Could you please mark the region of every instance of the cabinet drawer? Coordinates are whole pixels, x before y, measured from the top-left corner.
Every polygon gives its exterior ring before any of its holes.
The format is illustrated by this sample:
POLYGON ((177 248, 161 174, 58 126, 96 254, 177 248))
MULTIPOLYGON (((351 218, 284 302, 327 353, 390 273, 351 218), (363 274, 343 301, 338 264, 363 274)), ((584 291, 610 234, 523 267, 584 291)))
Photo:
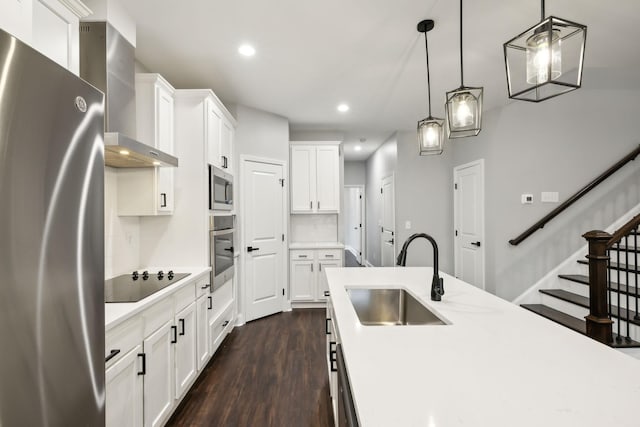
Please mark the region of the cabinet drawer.
POLYGON ((197 279, 196 284, 196 299, 203 295, 209 294, 210 292, 211 287, 210 280, 210 276, 211 275, 207 274, 197 279))
POLYGON ((230 330, 233 326, 234 319, 232 319, 233 313, 233 305, 229 305, 225 311, 212 323, 210 331, 212 335, 211 338, 213 342, 213 351, 218 348, 220 344, 230 330))
POLYGON ((137 345, 141 344, 143 337, 142 317, 138 316, 134 317, 113 328, 106 332, 105 339, 105 359, 113 355, 106 364, 107 368, 119 360, 137 345))
POLYGON ((213 315, 216 316, 232 301, 233 297, 233 278, 225 283, 222 287, 218 288, 212 295, 213 300, 212 303, 212 307, 213 315))
POLYGON ((174 308, 176 313, 182 310, 190 304, 196 300, 196 286, 197 282, 191 282, 183 287, 183 288, 174 293, 174 299, 175 304, 174 308))
POLYGON ((173 300, 171 296, 167 296, 166 298, 158 302, 149 308, 143 311, 142 314, 144 330, 143 331, 144 337, 147 337, 153 333, 166 323, 173 320, 174 315, 173 304, 173 300))
POLYGON ((314 251, 312 250, 293 250, 291 251, 290 252, 290 259, 293 260, 314 260, 314 251))
POLYGON ((318 259, 321 260, 341 260, 342 258, 342 250, 338 249, 322 249, 318 250, 318 259))

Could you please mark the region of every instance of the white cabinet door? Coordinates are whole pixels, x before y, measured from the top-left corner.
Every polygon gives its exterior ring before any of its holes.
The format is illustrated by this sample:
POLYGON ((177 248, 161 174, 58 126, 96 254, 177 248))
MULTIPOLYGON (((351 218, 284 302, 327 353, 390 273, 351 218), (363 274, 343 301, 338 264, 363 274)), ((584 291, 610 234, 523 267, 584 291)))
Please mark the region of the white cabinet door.
POLYGON ((32 4, 33 10, 33 21, 32 46, 46 56, 77 75, 79 74, 79 17, 60 0, 33 0, 32 4))
POLYGON ((142 346, 140 343, 109 368, 106 371, 105 379, 106 387, 106 427, 117 427, 126 426, 137 427, 143 425, 143 373, 141 364, 142 346))
POLYGON ((208 163, 217 167, 221 168, 222 166, 220 146, 221 142, 222 114, 215 104, 209 98, 206 102, 206 135, 207 155, 208 163))
POLYGON ((177 342, 175 346, 175 374, 176 382, 175 395, 176 399, 180 398, 187 390, 197 373, 196 340, 196 303, 194 302, 188 306, 176 315, 175 324, 177 327, 177 342))
POLYGON ((316 178, 317 198, 316 202, 317 212, 327 213, 332 212, 339 212, 340 207, 339 158, 339 146, 318 146, 316 149, 316 178))
POLYGON ((234 130, 232 125, 226 119, 222 121, 221 134, 221 141, 220 145, 221 159, 221 164, 223 169, 228 173, 232 173, 232 158, 233 140, 234 130))
POLYGON ((197 318, 196 322, 197 334, 196 346, 197 354, 197 369, 202 370, 210 357, 209 344, 208 311, 212 309, 212 296, 208 295, 201 295, 196 302, 197 306, 197 318))
POLYGON ((291 299, 294 301, 314 301, 316 294, 316 267, 314 261, 291 261, 291 272, 290 276, 291 290, 291 299))
POLYGON ((291 175, 290 179, 291 195, 291 213, 304 213, 313 212, 317 209, 316 184, 316 148, 313 146, 291 146, 291 175))
POLYGON ((166 420, 172 412, 174 397, 174 350, 173 339, 176 331, 172 321, 165 324, 144 340, 143 346, 146 357, 146 373, 144 379, 144 427, 154 427, 163 425, 166 420))
POLYGON ((156 118, 155 122, 156 130, 156 136, 155 147, 169 154, 174 154, 174 141, 175 137, 174 122, 174 100, 172 91, 163 84, 156 83, 155 88, 155 100, 156 118))
POLYGON ((338 260, 333 261, 318 261, 318 283, 317 290, 316 299, 320 301, 326 301, 325 291, 328 292, 329 290, 328 283, 325 272, 326 268, 335 268, 342 267, 342 262, 338 260))

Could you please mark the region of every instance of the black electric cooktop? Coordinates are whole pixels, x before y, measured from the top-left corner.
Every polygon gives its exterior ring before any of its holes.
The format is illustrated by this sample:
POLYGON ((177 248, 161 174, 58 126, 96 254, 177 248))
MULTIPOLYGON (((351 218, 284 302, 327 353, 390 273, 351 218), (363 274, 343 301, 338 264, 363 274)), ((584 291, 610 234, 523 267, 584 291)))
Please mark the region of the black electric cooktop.
POLYGON ((174 271, 150 273, 146 271, 140 273, 136 271, 131 274, 123 275, 110 279, 105 282, 105 303, 117 303, 136 302, 155 293, 168 286, 188 276, 191 273, 172 273, 174 271))

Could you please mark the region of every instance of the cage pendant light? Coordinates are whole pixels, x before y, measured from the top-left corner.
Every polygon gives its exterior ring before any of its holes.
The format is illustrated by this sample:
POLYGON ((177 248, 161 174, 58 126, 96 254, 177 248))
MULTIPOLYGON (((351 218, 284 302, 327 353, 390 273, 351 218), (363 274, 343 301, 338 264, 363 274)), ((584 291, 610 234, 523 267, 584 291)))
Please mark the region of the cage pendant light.
POLYGON ((581 86, 587 26, 566 20, 550 16, 545 19, 545 0, 541 0, 541 22, 523 32, 503 45, 508 88, 509 98, 535 102, 539 102, 582 87, 581 86))
POLYGON ((460 0, 460 66, 461 86, 454 90, 447 92, 445 108, 447 120, 448 138, 460 138, 478 135, 481 130, 482 116, 482 109, 483 87, 465 87, 464 82, 463 59, 463 23, 462 0, 460 0))
POLYGON ((428 110, 429 114, 427 118, 423 119, 418 122, 417 128, 419 144, 419 155, 440 155, 443 151, 443 138, 444 128, 443 130, 444 119, 434 118, 431 113, 430 78, 428 48, 427 33, 434 28, 434 20, 423 20, 416 26, 419 32, 424 33, 427 69, 428 110))

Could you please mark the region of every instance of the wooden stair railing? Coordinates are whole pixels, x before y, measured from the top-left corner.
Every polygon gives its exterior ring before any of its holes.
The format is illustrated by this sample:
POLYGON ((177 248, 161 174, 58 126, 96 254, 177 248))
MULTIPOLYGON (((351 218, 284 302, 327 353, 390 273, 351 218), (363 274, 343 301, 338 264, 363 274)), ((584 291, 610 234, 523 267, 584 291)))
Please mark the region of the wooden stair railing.
POLYGON ((539 229, 542 229, 550 221, 585 195, 609 177, 628 163, 636 158, 640 153, 640 145, 623 158, 600 175, 584 187, 574 194, 544 217, 526 230, 514 239, 509 240, 510 244, 515 246, 519 244, 539 229))
POLYGON ((640 297, 638 293, 638 279, 640 275, 640 267, 638 263, 638 237, 640 233, 640 215, 637 215, 612 235, 603 231, 596 230, 585 233, 583 237, 588 241, 589 289, 589 315, 585 318, 587 323, 587 336, 606 344, 611 344, 613 340, 613 322, 611 318, 612 292, 617 296, 616 313, 618 320, 616 325, 617 331, 616 340, 630 340, 630 315, 634 313, 634 320, 638 320, 638 308, 640 297), (635 293, 626 292, 626 301, 624 310, 621 304, 621 292, 616 292, 620 286, 622 278, 628 288, 633 283, 635 287, 635 293), (616 252, 616 262, 614 266, 611 262, 611 251, 616 252), (633 258, 633 269, 629 257, 630 251, 633 258), (624 320, 626 327, 625 332, 621 325, 624 320), (631 310, 635 303, 635 312, 631 310), (620 268, 624 261, 625 268, 620 268), (615 282, 612 276, 616 276, 615 282))

